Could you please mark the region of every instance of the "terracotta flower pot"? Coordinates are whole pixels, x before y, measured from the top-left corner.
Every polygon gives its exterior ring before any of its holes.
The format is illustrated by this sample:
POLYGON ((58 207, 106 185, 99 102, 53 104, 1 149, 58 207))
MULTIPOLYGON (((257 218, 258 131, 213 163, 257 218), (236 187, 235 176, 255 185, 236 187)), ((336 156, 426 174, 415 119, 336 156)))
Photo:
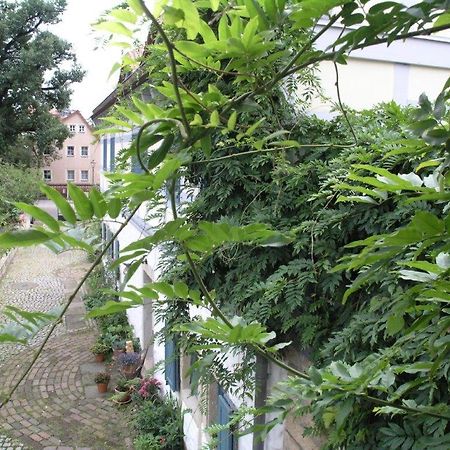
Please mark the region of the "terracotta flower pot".
POLYGON ((98 392, 101 393, 106 393, 108 388, 108 383, 99 383, 97 384, 98 392))
POLYGON ((135 377, 136 373, 139 366, 139 364, 135 364, 137 365, 125 366, 124 365, 121 369, 121 373, 123 374, 125 378, 130 379, 136 378, 135 377))
POLYGON ((95 361, 98 362, 103 362, 105 358, 105 355, 103 354, 95 354, 95 361))

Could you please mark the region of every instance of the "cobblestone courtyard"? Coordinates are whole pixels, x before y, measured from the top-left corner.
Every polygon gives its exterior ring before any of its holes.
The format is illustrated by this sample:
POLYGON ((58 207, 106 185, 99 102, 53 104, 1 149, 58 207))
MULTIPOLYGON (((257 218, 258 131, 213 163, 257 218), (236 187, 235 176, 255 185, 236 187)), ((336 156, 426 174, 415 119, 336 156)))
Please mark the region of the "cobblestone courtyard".
MULTIPOLYGON (((89 350, 97 332, 84 321, 84 308, 80 299, 76 299, 69 310, 64 324, 59 327, 58 335, 52 338, 31 372, 16 392, 12 401, 0 410, 0 449, 28 448, 33 449, 123 449, 132 448, 126 413, 119 410, 106 398, 99 395, 93 381, 95 372, 104 369, 103 364, 93 363, 93 357, 89 350)), ((6 274, 0 282, 0 310, 5 303, 31 310, 48 310, 61 303, 74 286, 86 267, 85 256, 80 252, 67 252, 56 256, 43 247, 36 247, 31 249, 22 249, 17 252, 6 274)), ((0 390, 7 391, 24 369, 33 355, 33 348, 22 349, 17 346, 2 345, 0 351, 0 384, 0 390)), ((34 345, 38 343, 42 336, 37 336, 34 345)))

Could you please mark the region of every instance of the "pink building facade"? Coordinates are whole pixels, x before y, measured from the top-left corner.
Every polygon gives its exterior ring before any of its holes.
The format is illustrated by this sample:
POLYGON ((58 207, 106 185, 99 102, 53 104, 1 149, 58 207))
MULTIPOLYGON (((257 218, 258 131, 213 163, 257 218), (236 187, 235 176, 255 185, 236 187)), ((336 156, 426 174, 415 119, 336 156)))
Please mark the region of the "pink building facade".
POLYGON ((61 122, 67 126, 71 135, 64 143, 55 156, 54 160, 50 162, 42 168, 42 175, 45 182, 59 190, 62 194, 67 194, 67 184, 71 182, 84 189, 88 190, 91 186, 100 184, 99 174, 101 162, 100 146, 92 131, 91 127, 79 111, 73 111, 66 115, 59 115, 61 122))

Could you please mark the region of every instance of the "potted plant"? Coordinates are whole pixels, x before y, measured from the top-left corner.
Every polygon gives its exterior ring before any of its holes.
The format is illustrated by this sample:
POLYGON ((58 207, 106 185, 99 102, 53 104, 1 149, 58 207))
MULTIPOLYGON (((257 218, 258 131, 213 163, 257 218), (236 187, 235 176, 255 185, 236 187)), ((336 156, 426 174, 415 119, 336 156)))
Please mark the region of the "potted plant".
POLYGON ((110 380, 110 376, 108 373, 102 372, 98 372, 95 376, 94 380, 97 385, 98 391, 100 393, 105 393, 107 392, 108 384, 110 380))
POLYGON ((140 353, 136 352, 130 352, 128 353, 123 353, 118 355, 118 362, 121 368, 121 372, 127 379, 131 379, 135 377, 136 372, 140 365, 141 361, 141 357, 140 353))
POLYGON ((115 393, 110 399, 115 403, 119 405, 121 405, 126 404, 131 402, 131 396, 129 392, 117 392, 119 393, 115 393))
POLYGON ((118 339, 114 341, 112 345, 113 354, 113 358, 116 360, 118 360, 119 355, 125 353, 125 340, 118 339))
POLYGON ((129 392, 131 391, 130 380, 129 380, 125 378, 120 378, 117 383, 114 389, 115 393, 124 393, 129 392))
POLYGON ((148 378, 143 378, 140 382, 140 386, 137 392, 141 398, 151 400, 153 401, 159 398, 161 391, 161 385, 160 381, 153 377, 148 378))
POLYGON ((98 341, 91 347, 91 351, 95 356, 95 360, 96 362, 100 362, 104 361, 105 357, 105 355, 108 351, 108 347, 103 343, 99 341, 98 341))

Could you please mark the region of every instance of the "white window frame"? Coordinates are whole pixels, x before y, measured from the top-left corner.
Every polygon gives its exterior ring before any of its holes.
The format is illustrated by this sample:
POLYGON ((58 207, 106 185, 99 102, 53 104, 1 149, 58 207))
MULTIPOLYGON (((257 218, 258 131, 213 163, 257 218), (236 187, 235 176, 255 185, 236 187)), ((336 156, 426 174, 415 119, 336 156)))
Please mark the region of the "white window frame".
POLYGON ((51 181, 52 179, 52 171, 49 169, 43 169, 43 177, 44 181, 51 181), (47 171, 50 175, 50 177, 48 178, 45 177, 47 171))
POLYGON ((89 170, 88 170, 82 169, 84 170, 80 170, 80 181, 89 181, 89 170), (84 171, 87 175, 86 178, 83 178, 83 173, 84 171))
POLYGON ((84 124, 80 124, 78 127, 78 132, 81 133, 85 133, 86 129, 84 128, 86 128, 84 124))
POLYGON ((80 157, 84 158, 88 158, 89 156, 89 146, 81 146, 80 151, 80 157), (84 156, 83 153, 83 149, 86 149, 87 151, 87 152, 84 156))
POLYGON ((74 124, 70 124, 69 127, 69 132, 74 133, 76 132, 76 125, 74 124))
POLYGON ((74 157, 75 155, 75 147, 71 145, 72 146, 67 146, 66 149, 66 156, 69 157, 74 157), (72 151, 72 154, 69 154, 69 149, 73 150, 72 151))
POLYGON ((67 169, 66 172, 66 181, 75 181, 75 170, 73 169, 67 169), (69 172, 73 172, 73 178, 69 178, 69 172))

